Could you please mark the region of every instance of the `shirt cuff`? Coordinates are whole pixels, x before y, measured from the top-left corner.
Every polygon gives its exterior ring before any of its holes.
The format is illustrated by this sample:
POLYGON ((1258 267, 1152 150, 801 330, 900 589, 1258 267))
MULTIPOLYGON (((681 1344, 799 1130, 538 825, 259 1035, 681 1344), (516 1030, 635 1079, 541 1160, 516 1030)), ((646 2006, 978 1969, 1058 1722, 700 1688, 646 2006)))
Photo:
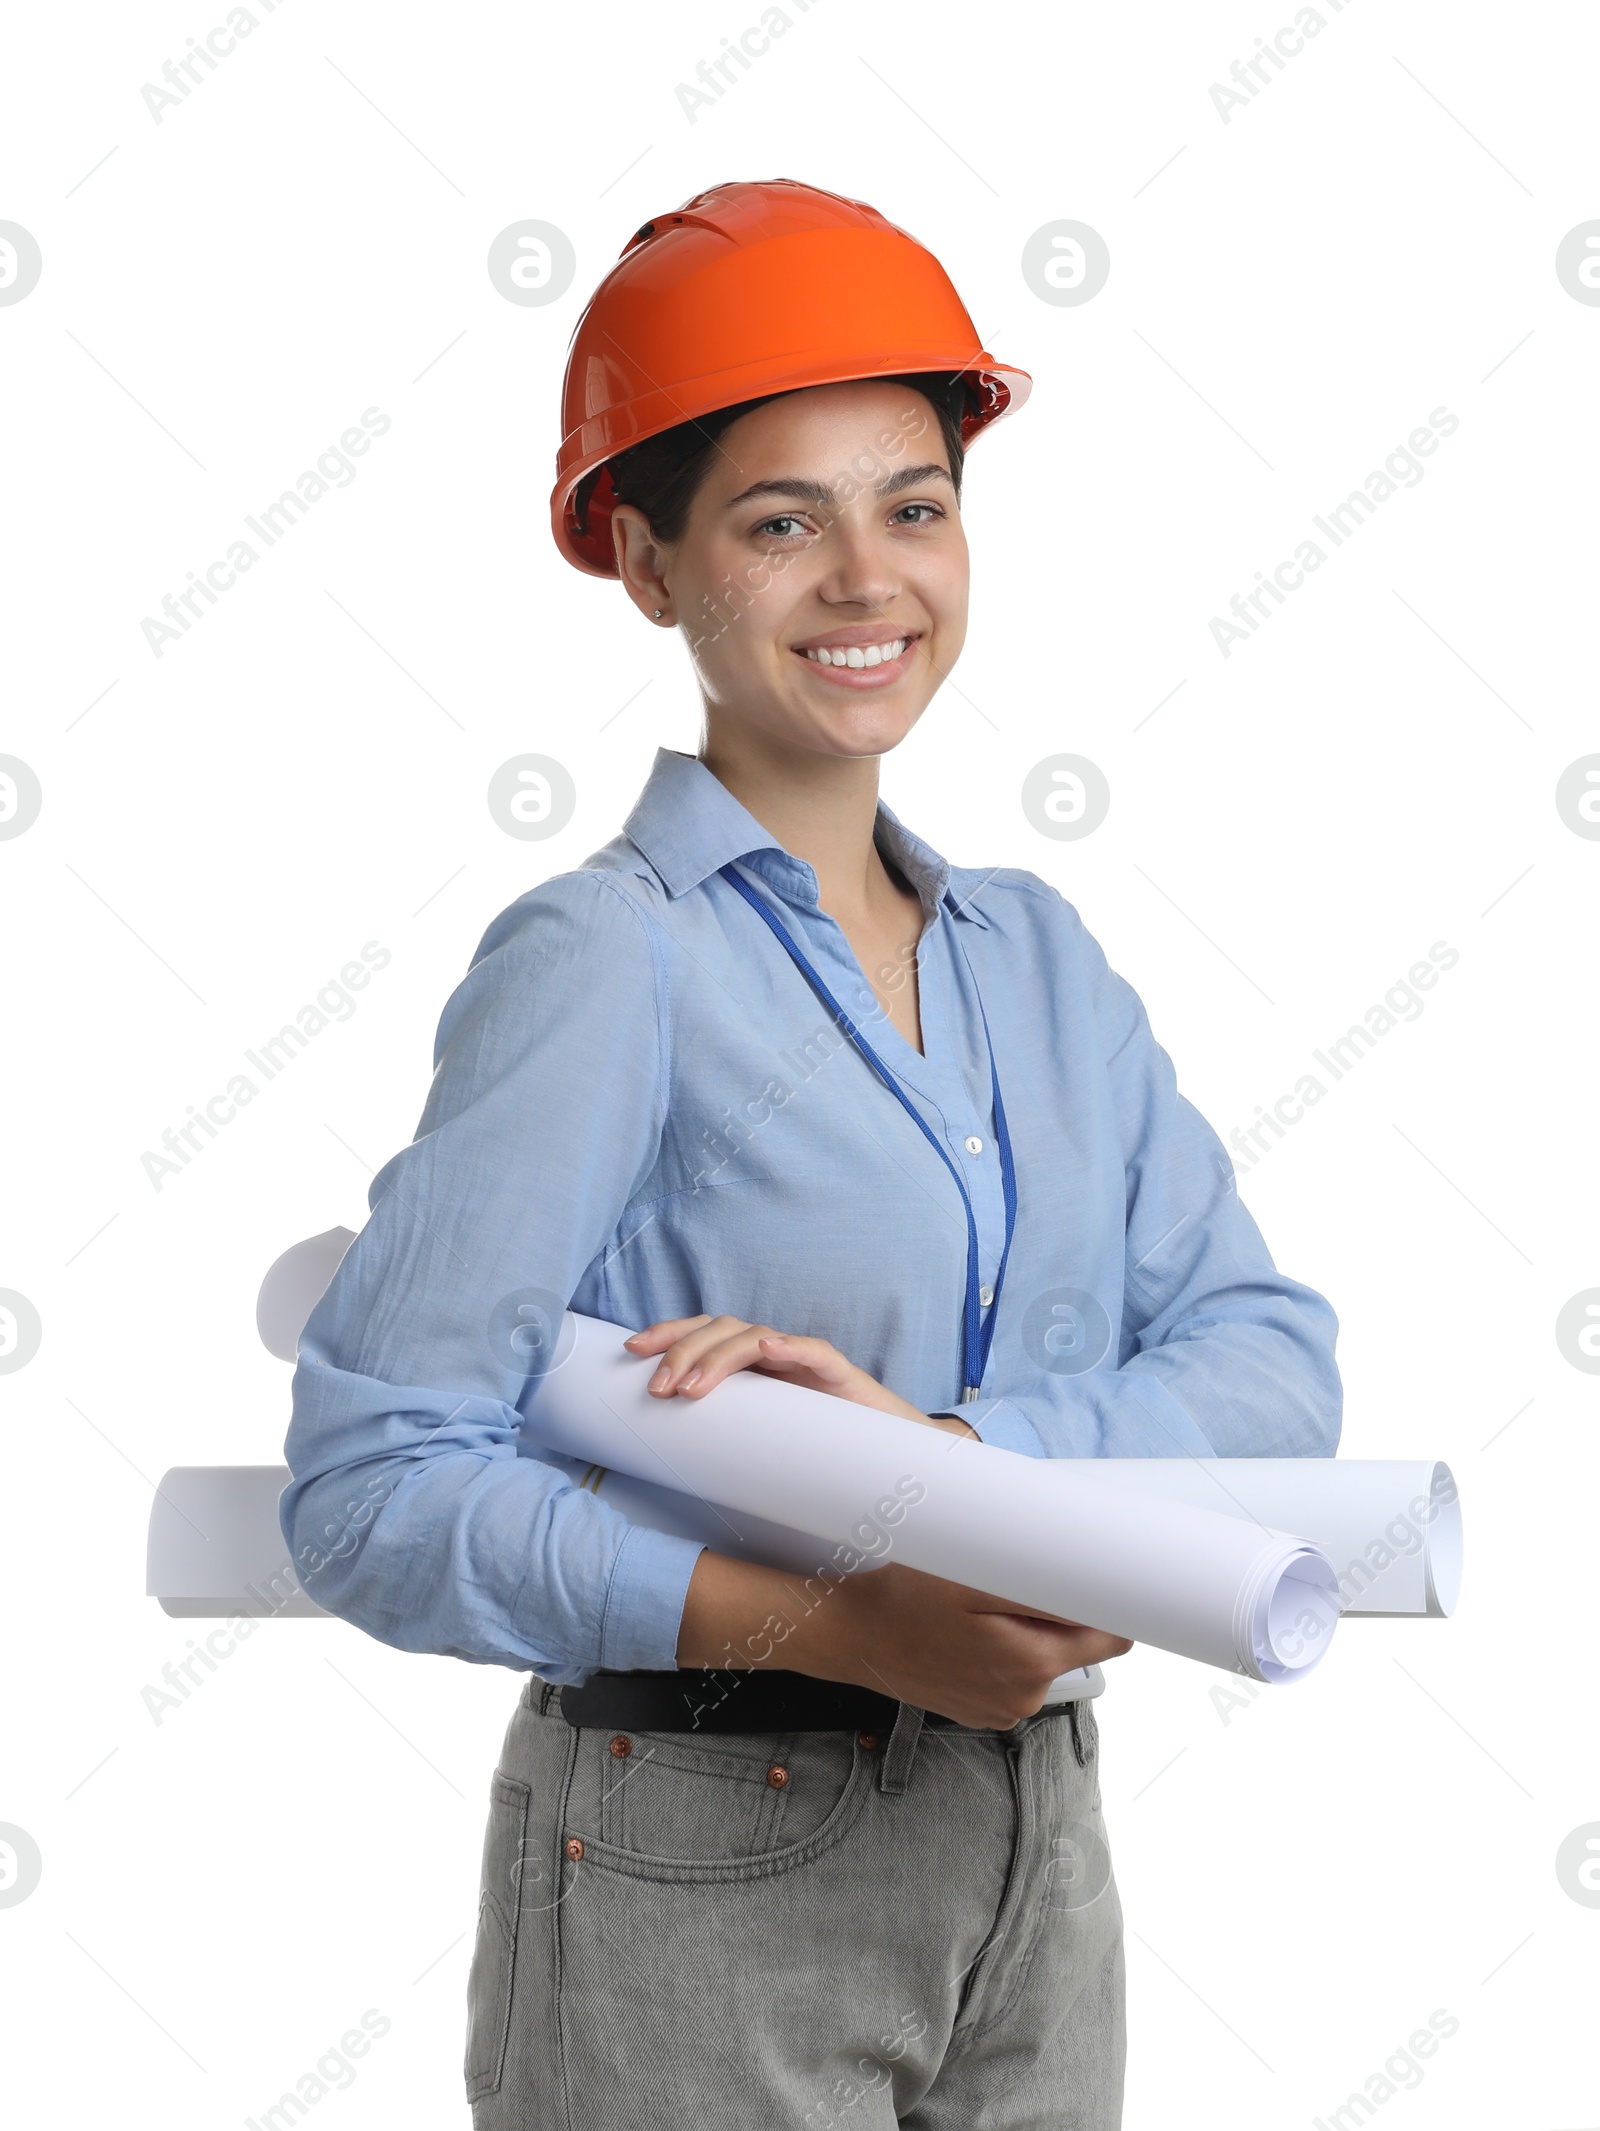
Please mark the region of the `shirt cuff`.
POLYGON ((987 1444, 1036 1458, 1048 1456, 1042 1439, 1017 1402, 1005 1397, 972 1401, 943 1411, 963 1421, 987 1444))
MULTIPOLYGON (((1158 1377, 1144 1372, 1122 1372, 1117 1382, 1123 1394, 1102 1420, 1097 1455, 1108 1458, 1216 1457, 1216 1451, 1198 1424, 1158 1377)), ((1053 1455, 1026 1410, 1026 1400, 1001 1396, 939 1410, 964 1420, 985 1443, 1039 1459, 1053 1455)))
POLYGON ((633 1525, 624 1536, 613 1564, 602 1625, 599 1665, 606 1670, 677 1671, 677 1644, 689 1582, 704 1545, 695 1541, 633 1525))

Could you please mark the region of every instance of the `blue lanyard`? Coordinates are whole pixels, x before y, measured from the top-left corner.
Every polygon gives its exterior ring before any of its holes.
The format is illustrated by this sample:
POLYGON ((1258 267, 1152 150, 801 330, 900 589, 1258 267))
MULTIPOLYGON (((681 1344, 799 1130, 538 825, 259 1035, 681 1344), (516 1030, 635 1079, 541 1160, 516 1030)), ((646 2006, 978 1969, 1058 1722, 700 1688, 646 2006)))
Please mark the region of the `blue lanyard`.
POLYGON ((960 1193, 966 1216, 968 1246, 963 1335, 963 1403, 978 1399, 991 1345, 1003 1280, 1015 1226, 1017 1199, 1012 1151, 986 1015, 973 977, 990 1060, 994 1116, 1001 1171, 1005 1218, 1004 1243, 986 1320, 980 1299, 979 1248, 975 1215, 967 1187, 950 1155, 905 1092, 897 1075, 888 1067, 831 992, 770 906, 728 864, 719 869, 723 876, 763 919, 872 1069, 897 1099, 943 1161, 960 1193))

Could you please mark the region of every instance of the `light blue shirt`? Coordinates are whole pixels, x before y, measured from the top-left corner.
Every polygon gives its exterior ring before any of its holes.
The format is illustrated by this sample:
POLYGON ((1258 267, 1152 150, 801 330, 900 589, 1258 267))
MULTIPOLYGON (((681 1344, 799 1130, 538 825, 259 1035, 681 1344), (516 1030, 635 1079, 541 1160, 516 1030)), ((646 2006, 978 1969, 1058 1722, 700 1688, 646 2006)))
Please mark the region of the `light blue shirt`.
POLYGON ((717 869, 736 861, 903 1083, 968 1183, 987 1285, 1001 1258, 1004 1212, 980 990, 1014 1151, 1019 1207, 981 1398, 958 1409, 986 1441, 1033 1457, 1330 1456, 1342 1410, 1334 1312, 1319 1294, 1277 1272, 1217 1136, 1182 1095, 1138 999, 1059 892, 1027 871, 951 867, 880 806, 877 843, 924 903, 917 979, 924 1053, 905 1042, 878 1004, 807 863, 786 853, 700 762, 663 749, 623 833, 584 864, 529 891, 496 918, 442 1016, 419 1134, 373 1179, 369 1217, 301 1337, 280 1522, 303 1583, 317 1602, 389 1644, 581 1682, 597 1667, 671 1669, 696 1543, 630 1525, 536 1444, 538 1385, 506 1340, 506 1311, 531 1290, 626 1327, 708 1311, 820 1336, 925 1412, 959 1401, 968 1226, 954 1179, 770 933, 717 869))

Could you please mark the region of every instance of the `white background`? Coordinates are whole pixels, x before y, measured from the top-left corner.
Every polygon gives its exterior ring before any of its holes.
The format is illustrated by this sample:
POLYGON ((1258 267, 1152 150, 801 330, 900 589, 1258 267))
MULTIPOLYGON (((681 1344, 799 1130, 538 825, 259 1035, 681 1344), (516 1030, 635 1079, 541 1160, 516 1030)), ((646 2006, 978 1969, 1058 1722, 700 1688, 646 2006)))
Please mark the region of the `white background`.
POLYGON ((1557 1846, 1599 1815, 1591 1603, 1598 1383, 1557 1350, 1557 1310, 1600 1278, 1593 1134, 1596 843, 1562 824, 1556 778, 1600 743, 1592 642, 1600 316, 1557 282, 1557 242, 1600 211, 1593 100, 1600 36, 1589 8, 1349 4, 1225 125, 1208 90, 1294 15, 1276 4, 1015 11, 821 0, 692 124, 674 87, 760 16, 756 2, 593 9, 282 4, 156 124, 140 92, 226 13, 199 0, 13 20, 6 45, 0 212, 38 239, 43 278, 0 322, 5 418, 6 723, 0 741, 42 780, 40 820, 0 850, 9 1002, 4 1285, 42 1315, 38 1358, 0 1381, 9 1537, 0 1571, 10 1650, 0 1809, 43 1853, 38 1890, 0 1915, 7 2068, 18 2119, 210 2127, 258 2116, 370 2007, 393 2023, 317 2125, 466 2124, 458 2065, 487 1782, 519 1678, 387 1649, 334 1621, 268 1623, 158 1725, 141 1697, 191 1633, 142 1594, 150 1484, 172 1463, 278 1461, 290 1374, 256 1343, 252 1301, 265 1264, 299 1236, 364 1219, 367 1177, 415 1130, 439 1011, 493 914, 615 833, 660 743, 693 749, 697 715, 683 649, 557 557, 546 520, 565 344, 587 294, 637 224, 720 179, 791 175, 869 200, 939 252, 991 349, 1035 374, 1033 402, 974 447, 965 497, 976 605, 961 668, 883 776, 889 803, 955 862, 1028 865, 1062 888, 1144 999, 1185 1091, 1222 1133, 1251 1122, 1438 940, 1459 964, 1241 1183, 1279 1264, 1339 1310, 1348 1454, 1448 1457, 1468 1511, 1467 1590, 1453 1623, 1352 1622, 1312 1681, 1221 1712, 1213 1672, 1143 1650, 1116 1664, 1103 1703, 1105 1804, 1130 1935, 1129 2131, 1178 2123, 1273 2131, 1327 2115, 1440 2007, 1461 2023, 1382 2124, 1546 2130, 1600 2123, 1591 2027, 1600 1916, 1557 1884, 1557 1846), (158 1193, 140 1161, 370 939, 393 953, 358 1003, 158 1193), (1208 626, 1439 406, 1460 428, 1268 623, 1224 660, 1208 626), (140 628, 371 405, 393 425, 334 491, 157 660, 140 628), (576 818, 550 843, 514 842, 487 814, 491 773, 528 749, 557 755, 577 782, 576 818), (1047 841, 1021 815, 1024 774, 1057 751, 1088 755, 1111 782, 1110 818, 1085 842, 1047 841), (534 216, 569 233, 578 277, 548 308, 507 303, 484 268, 496 232, 534 216), (1092 303, 1048 305, 1022 279, 1024 241, 1060 217, 1100 231, 1113 268, 1092 303))

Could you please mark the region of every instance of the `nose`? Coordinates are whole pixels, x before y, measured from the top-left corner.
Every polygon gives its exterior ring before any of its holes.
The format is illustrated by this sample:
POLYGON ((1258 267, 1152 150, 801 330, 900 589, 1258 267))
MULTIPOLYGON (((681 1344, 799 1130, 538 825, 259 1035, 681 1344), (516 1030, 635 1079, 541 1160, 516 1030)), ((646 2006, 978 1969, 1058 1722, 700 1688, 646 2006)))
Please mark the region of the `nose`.
POLYGON ((820 598, 831 606, 860 609, 865 617, 886 610, 903 590, 902 572, 888 532, 867 514, 848 509, 837 512, 828 532, 828 565, 817 589, 820 598))

